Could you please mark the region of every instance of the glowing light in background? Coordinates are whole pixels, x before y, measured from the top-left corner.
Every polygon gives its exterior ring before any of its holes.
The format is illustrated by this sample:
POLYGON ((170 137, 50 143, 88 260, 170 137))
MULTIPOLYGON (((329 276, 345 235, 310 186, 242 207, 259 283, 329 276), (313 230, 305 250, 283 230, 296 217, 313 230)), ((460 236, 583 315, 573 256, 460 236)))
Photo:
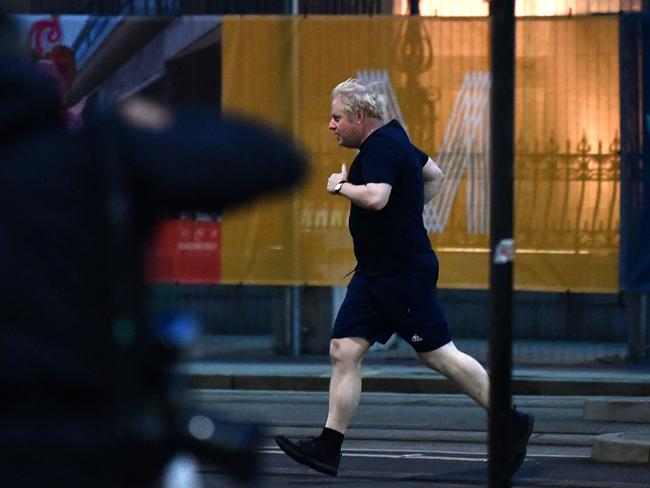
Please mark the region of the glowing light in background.
MULTIPOLYGON (((516 0, 514 13, 518 16, 550 16, 581 15, 599 13, 617 13, 621 11, 640 11, 642 0, 516 0)), ((425 16, 460 17, 482 17, 489 15, 489 2, 485 0, 464 0, 452 2, 448 0, 419 0, 420 15, 425 16)), ((393 13, 399 15, 408 15, 410 0, 395 0, 394 4, 393 13)))

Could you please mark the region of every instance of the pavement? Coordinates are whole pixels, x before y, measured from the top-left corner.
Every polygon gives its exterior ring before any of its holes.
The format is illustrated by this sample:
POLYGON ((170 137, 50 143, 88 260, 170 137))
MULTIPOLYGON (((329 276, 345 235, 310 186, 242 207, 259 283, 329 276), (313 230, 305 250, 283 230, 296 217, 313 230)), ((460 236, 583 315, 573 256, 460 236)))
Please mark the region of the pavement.
MULTIPOLYGON (((583 419, 621 422, 621 431, 596 436, 590 457, 596 462, 641 463, 650 464, 650 365, 633 366, 622 363, 612 364, 594 364, 563 366, 556 365, 515 367, 512 372, 512 395, 579 396, 594 396, 584 402, 583 419), (648 424, 648 433, 625 433, 625 425, 630 422, 648 424)), ((190 389, 253 390, 314 391, 324 392, 328 390, 330 371, 329 357, 323 356, 234 355, 225 354, 206 358, 185 360, 177 366, 176 371, 190 389)), ((415 359, 365 358, 363 369, 363 390, 369 392, 446 394, 461 393, 445 377, 428 369, 415 359)))

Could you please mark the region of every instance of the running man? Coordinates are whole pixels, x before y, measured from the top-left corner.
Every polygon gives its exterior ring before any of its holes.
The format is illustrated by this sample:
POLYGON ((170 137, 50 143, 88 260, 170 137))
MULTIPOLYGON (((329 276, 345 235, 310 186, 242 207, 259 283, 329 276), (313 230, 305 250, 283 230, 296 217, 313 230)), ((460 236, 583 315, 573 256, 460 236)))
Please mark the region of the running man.
MULTIPOLYGON (((341 146, 359 150, 349 169, 343 164, 340 172, 331 174, 326 184, 329 194, 351 200, 349 224, 357 265, 333 328, 330 349, 332 368, 327 421, 319 437, 293 441, 278 435, 275 440, 282 450, 296 461, 328 475, 337 476, 344 436, 360 401, 362 359, 374 341, 385 344, 395 332, 409 343, 426 366, 444 375, 485 409, 489 406, 489 377, 480 363, 457 349, 451 339, 446 318, 437 300, 438 261, 423 223, 423 207, 440 189, 444 176, 434 161, 412 144, 402 126, 395 120, 386 123, 386 104, 383 96, 355 79, 348 79, 335 87, 332 93, 330 129, 341 146)), ((513 456, 511 462, 511 474, 515 473, 523 462, 533 426, 533 416, 513 409, 513 456)))

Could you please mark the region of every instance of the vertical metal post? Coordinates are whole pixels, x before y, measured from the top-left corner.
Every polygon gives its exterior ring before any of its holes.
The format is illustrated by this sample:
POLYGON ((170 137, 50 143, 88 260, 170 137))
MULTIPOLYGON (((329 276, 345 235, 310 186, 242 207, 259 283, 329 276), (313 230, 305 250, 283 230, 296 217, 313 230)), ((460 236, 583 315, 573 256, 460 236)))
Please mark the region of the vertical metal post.
POLYGON ((648 358, 647 333, 647 324, 648 317, 647 313, 648 297, 647 293, 639 292, 627 292, 627 310, 628 316, 627 320, 628 324, 627 328, 628 338, 628 360, 634 364, 642 362, 648 358))
POLYGON ((514 0, 492 0, 490 4, 492 77, 491 90, 491 209, 490 232, 491 259, 490 264, 490 342, 489 353, 490 375, 489 450, 489 487, 509 488, 511 484, 510 476, 511 426, 510 418, 511 402, 512 336, 512 298, 514 245, 513 240, 513 169, 514 147, 514 86, 515 35, 514 0))
POLYGON ((639 321, 638 330, 639 344, 641 344, 641 348, 639 362, 646 361, 649 359, 649 349, 647 337, 648 327, 648 293, 640 293, 639 300, 638 323, 639 321))
POLYGON ((294 284, 291 288, 291 348, 292 356, 299 356, 301 351, 301 299, 300 286, 294 284))
MULTIPOLYGON (((291 44, 292 48, 291 55, 291 122, 294 135, 299 133, 298 128, 300 123, 299 90, 300 81, 299 50, 299 20, 297 16, 299 9, 299 0, 293 0, 292 5, 291 34, 291 44)), ((302 297, 300 285, 291 285, 291 301, 292 305, 291 320, 291 342, 292 356, 299 356, 301 352, 302 297)), ((298 200, 294 197, 292 205, 294 220, 292 227, 292 237, 296 247, 293 254, 293 267, 294 273, 293 280, 299 280, 300 268, 299 258, 300 252, 300 237, 297 228, 297 216, 301 210, 298 200)))
MULTIPOLYGON (((642 163, 645 175, 644 182, 645 195, 644 216, 644 225, 650 220, 650 199, 648 195, 649 174, 648 165, 650 165, 650 65, 650 1, 646 0, 641 15, 641 56, 640 60, 641 68, 641 117, 642 163)), ((639 298, 638 330, 639 339, 642 349, 638 362, 650 361, 650 345, 648 339, 648 298, 649 286, 647 280, 639 298)), ((646 228, 645 237, 641 237, 642 242, 647 244, 650 233, 646 228)))

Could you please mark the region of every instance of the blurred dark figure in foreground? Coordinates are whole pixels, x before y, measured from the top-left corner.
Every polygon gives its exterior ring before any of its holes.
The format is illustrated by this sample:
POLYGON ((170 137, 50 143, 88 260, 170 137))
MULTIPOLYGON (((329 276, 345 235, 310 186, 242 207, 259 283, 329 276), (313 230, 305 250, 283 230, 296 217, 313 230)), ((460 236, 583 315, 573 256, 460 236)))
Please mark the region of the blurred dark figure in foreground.
POLYGON ((141 101, 127 102, 114 112, 88 119, 83 129, 72 134, 62 120, 56 84, 19 58, 6 17, 0 18, 0 269, 0 379, 4 398, 0 405, 0 486, 80 486, 154 486, 164 465, 176 450, 190 450, 245 474, 256 432, 203 415, 179 414, 168 400, 166 372, 174 345, 174 332, 148 327, 142 309, 142 248, 158 214, 182 210, 213 210, 234 205, 260 194, 290 188, 304 176, 307 161, 288 139, 252 123, 221 119, 204 112, 174 114, 157 105, 141 101))

